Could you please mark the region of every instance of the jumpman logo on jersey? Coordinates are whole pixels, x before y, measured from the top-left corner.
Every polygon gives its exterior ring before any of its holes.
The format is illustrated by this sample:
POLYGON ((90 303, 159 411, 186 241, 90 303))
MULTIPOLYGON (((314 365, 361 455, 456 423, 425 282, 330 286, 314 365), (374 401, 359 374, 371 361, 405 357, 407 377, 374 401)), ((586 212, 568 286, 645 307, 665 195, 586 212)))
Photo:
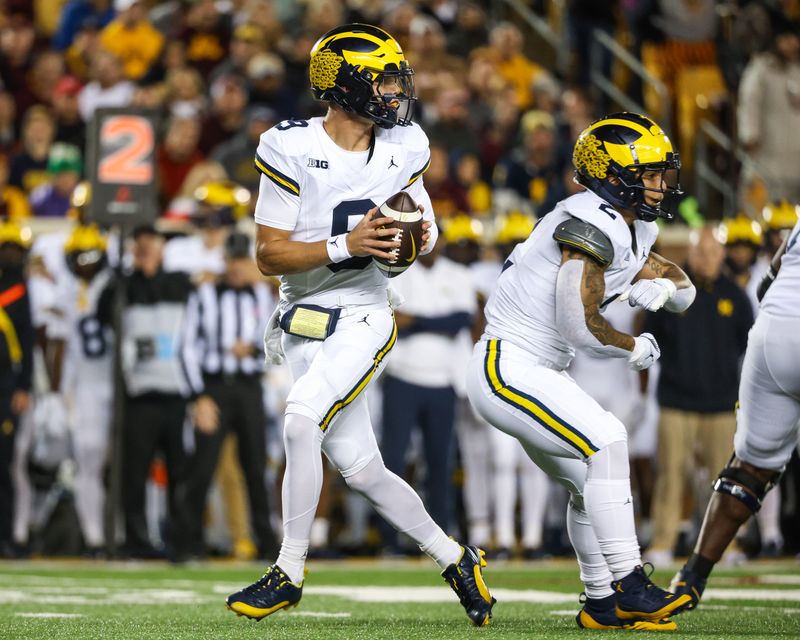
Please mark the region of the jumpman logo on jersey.
POLYGON ((390 169, 394 166, 399 168, 399 164, 398 166, 394 161, 393 155, 390 160, 390 165, 389 163, 388 169, 390 169))
POLYGON ((360 321, 359 319, 359 323, 362 322, 366 324, 367 326, 371 326, 368 321, 368 315, 367 313, 360 321))

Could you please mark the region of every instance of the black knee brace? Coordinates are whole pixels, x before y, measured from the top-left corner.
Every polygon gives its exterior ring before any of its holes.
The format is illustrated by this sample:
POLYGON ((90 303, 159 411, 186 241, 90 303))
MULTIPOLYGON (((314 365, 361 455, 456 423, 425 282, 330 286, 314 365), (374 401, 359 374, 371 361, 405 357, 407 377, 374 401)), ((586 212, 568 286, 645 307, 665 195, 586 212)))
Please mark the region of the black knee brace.
POLYGON ((765 482, 741 467, 733 467, 728 465, 720 473, 713 487, 715 491, 729 495, 744 503, 754 514, 761 510, 762 500, 774 483, 770 482, 765 482))

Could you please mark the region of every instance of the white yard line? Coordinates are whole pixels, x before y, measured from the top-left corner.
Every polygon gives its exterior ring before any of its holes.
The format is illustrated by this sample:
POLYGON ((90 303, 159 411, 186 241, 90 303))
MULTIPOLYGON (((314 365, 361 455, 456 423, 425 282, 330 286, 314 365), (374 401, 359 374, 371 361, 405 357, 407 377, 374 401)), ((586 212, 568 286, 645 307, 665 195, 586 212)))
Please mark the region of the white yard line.
POLYGON ((745 600, 768 601, 800 601, 800 589, 788 589, 784 590, 774 589, 739 589, 717 588, 707 588, 703 595, 703 601, 714 600, 745 600))
POLYGON ((17 612, 15 615, 19 617, 32 618, 44 618, 48 619, 57 618, 76 618, 83 617, 83 614, 50 612, 17 612))
MULTIPOLYGON (((48 604, 88 606, 117 605, 196 605, 216 602, 221 596, 238 590, 242 584, 234 584, 184 580, 179 583, 194 588, 167 588, 166 581, 154 581, 153 588, 146 588, 121 580, 103 581, 97 578, 56 580, 37 576, 18 576, 13 584, 0 583, 0 604, 17 604, 34 602, 48 604)), ((371 603, 448 603, 454 601, 454 595, 446 586, 426 587, 353 586, 320 585, 305 587, 305 596, 324 596, 341 598, 352 602, 371 603)), ((728 588, 712 587, 707 589, 702 602, 727 601, 759 601, 775 603, 800 603, 800 589, 742 588, 728 588)), ((495 596, 500 602, 565 605, 579 609, 577 593, 567 593, 538 590, 503 589, 492 589, 495 596)))
POLYGON ((774 607, 752 606, 743 606, 739 605, 735 606, 721 605, 706 605, 701 602, 700 610, 704 609, 713 610, 725 610, 748 611, 757 611, 761 612, 765 611, 776 612, 780 612, 792 615, 800 613, 800 608, 794 608, 788 607, 779 609, 774 607))

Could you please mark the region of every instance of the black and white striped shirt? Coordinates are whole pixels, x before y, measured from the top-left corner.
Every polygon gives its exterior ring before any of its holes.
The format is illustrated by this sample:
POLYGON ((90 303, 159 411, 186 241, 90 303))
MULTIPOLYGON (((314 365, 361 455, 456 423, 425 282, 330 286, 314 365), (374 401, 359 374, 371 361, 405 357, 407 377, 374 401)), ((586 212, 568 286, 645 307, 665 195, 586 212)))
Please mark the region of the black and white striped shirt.
POLYGON ((204 374, 213 376, 258 375, 263 371, 263 336, 266 325, 275 307, 276 302, 268 286, 263 283, 236 289, 224 283, 204 283, 199 286, 197 292, 199 302, 196 332, 200 355, 200 363, 204 374), (240 340, 252 346, 250 354, 240 359, 235 357, 232 351, 234 344, 240 340))

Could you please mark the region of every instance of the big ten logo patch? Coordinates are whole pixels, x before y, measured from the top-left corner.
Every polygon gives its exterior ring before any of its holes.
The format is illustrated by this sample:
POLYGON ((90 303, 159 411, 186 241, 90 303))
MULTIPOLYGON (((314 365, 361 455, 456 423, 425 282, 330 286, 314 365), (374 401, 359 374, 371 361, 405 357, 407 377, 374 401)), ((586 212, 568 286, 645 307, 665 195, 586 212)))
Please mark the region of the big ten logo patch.
POLYGON ((307 166, 313 168, 328 169, 329 165, 327 160, 321 160, 310 158, 309 157, 307 166))

